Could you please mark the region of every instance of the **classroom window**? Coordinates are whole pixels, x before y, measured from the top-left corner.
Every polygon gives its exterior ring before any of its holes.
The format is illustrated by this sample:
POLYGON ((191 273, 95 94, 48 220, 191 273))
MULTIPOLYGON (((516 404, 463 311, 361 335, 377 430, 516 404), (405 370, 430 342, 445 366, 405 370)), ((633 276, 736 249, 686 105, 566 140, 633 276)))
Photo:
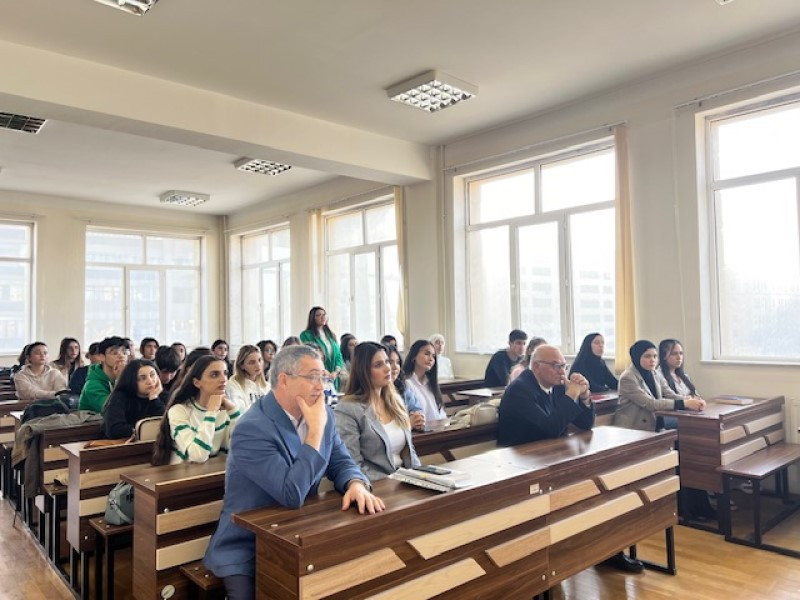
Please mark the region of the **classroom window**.
POLYGON ((543 337, 567 353, 575 352, 584 335, 594 330, 605 334, 607 354, 614 351, 615 195, 615 153, 612 140, 602 140, 590 145, 513 166, 463 177, 465 216, 464 282, 466 302, 463 307, 456 303, 457 318, 466 320, 466 327, 456 329, 458 350, 472 352, 489 352, 506 345, 509 330, 520 327, 531 336, 543 337))
POLYGON ((397 326, 397 319, 401 282, 396 232, 395 210, 394 201, 384 196, 371 205, 325 215, 326 305, 332 329, 338 334, 352 333, 360 340, 378 340, 385 334, 394 335, 402 347, 403 341, 397 326))
POLYGON ((31 342, 33 249, 33 224, 29 223, 9 221, 0 221, 0 353, 18 355, 24 345, 31 342))
POLYGON ((708 156, 706 177, 711 223, 713 359, 725 360, 775 361, 800 359, 800 351, 794 333, 800 325, 800 230, 798 210, 800 182, 800 100, 796 97, 771 104, 743 108, 706 117, 706 135, 708 156))
POLYGON ((94 230, 88 230, 86 236, 85 330, 85 340, 98 341, 113 335, 123 335, 137 341, 145 337, 154 337, 167 344, 178 340, 191 347, 201 343, 201 278, 201 239, 197 237, 186 237, 94 230))
POLYGON ((242 273, 242 310, 243 340, 250 345, 262 339, 272 339, 280 347, 282 340, 291 335, 290 310, 290 229, 286 227, 242 236, 241 241, 242 273))

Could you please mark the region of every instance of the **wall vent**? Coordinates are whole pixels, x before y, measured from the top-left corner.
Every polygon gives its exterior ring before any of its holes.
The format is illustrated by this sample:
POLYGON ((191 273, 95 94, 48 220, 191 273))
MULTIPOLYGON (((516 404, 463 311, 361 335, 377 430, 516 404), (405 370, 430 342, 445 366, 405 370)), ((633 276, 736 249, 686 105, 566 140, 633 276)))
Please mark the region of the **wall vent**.
POLYGON ((45 119, 9 113, 0 112, 0 128, 13 130, 37 134, 46 121, 45 119))

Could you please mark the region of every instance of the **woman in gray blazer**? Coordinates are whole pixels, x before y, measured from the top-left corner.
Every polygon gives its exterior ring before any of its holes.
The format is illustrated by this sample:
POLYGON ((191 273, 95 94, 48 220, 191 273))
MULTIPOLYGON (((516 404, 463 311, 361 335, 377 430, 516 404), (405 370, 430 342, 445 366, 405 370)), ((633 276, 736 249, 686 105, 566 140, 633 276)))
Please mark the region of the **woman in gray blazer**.
POLYGON ((403 401, 395 391, 392 381, 387 348, 371 341, 356 345, 352 355, 350 377, 346 394, 336 406, 334 413, 337 429, 351 456, 371 481, 382 479, 395 471, 401 466, 412 467, 420 464, 412 442, 409 417, 403 401))
POLYGON ((619 404, 615 415, 613 424, 617 426, 650 431, 654 431, 656 426, 655 410, 692 410, 699 411, 704 409, 705 403, 701 398, 679 395, 671 389, 664 378, 656 368, 658 364, 658 355, 655 345, 647 340, 639 340, 628 350, 633 364, 622 375, 619 382, 619 404))

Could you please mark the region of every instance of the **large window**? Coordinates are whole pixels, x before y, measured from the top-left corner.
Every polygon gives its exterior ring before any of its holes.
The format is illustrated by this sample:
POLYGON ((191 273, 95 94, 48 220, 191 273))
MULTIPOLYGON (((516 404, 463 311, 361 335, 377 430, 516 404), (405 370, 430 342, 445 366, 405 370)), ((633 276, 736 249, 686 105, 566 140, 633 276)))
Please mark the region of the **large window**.
POLYGON ((254 344, 258 341, 266 338, 275 340, 278 344, 291 334, 290 309, 290 232, 288 227, 241 236, 242 286, 242 309, 243 339, 245 343, 254 344))
POLYGON ((742 109, 706 117, 706 130, 708 145, 707 174, 712 246, 713 339, 715 359, 753 360, 798 360, 800 355, 795 333, 800 325, 800 241, 798 208, 800 183, 800 99, 788 102, 742 109))
POLYGON ((531 336, 543 337, 567 353, 574 352, 585 334, 597 330, 605 335, 607 353, 614 351, 615 287, 615 154, 611 140, 508 168, 464 177, 465 203, 465 267, 466 305, 456 302, 458 317, 466 319, 466 327, 458 329, 457 347, 463 351, 492 351, 506 344, 509 330, 521 328, 531 336))
POLYGON ((397 326, 398 303, 400 298, 401 282, 396 233, 395 208, 393 201, 382 198, 377 203, 344 212, 331 213, 325 216, 326 286, 326 305, 331 325, 339 335, 346 332, 353 333, 360 340, 378 340, 385 334, 393 334, 401 345, 403 341, 397 326))
POLYGON ((125 335, 136 341, 151 335, 164 343, 179 341, 191 346, 200 344, 202 335, 201 318, 201 239, 197 237, 179 237, 110 231, 88 230, 86 236, 85 330, 86 341, 97 341, 111 335, 125 335))
POLYGON ((31 339, 32 251, 33 225, 29 223, 6 221, 0 221, 0 353, 17 355, 31 339))

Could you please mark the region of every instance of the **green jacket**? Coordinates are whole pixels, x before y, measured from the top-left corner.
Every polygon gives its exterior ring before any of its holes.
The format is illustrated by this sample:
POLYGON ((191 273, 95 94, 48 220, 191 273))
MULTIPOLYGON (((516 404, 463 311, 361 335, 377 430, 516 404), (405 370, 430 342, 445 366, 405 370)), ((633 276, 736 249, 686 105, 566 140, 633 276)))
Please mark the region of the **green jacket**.
POLYGON ((332 373, 338 368, 341 370, 344 366, 344 362, 340 350, 339 345, 334 338, 328 336, 327 340, 331 348, 330 353, 327 346, 323 343, 322 339, 313 332, 309 330, 305 330, 299 335, 300 339, 303 343, 314 342, 320 347, 324 355, 324 362, 326 370, 332 373))
POLYGON ((114 383, 107 375, 103 369, 102 362, 89 366, 86 382, 81 392, 79 402, 79 410, 88 410, 97 413, 101 413, 108 397, 113 389, 114 383))

